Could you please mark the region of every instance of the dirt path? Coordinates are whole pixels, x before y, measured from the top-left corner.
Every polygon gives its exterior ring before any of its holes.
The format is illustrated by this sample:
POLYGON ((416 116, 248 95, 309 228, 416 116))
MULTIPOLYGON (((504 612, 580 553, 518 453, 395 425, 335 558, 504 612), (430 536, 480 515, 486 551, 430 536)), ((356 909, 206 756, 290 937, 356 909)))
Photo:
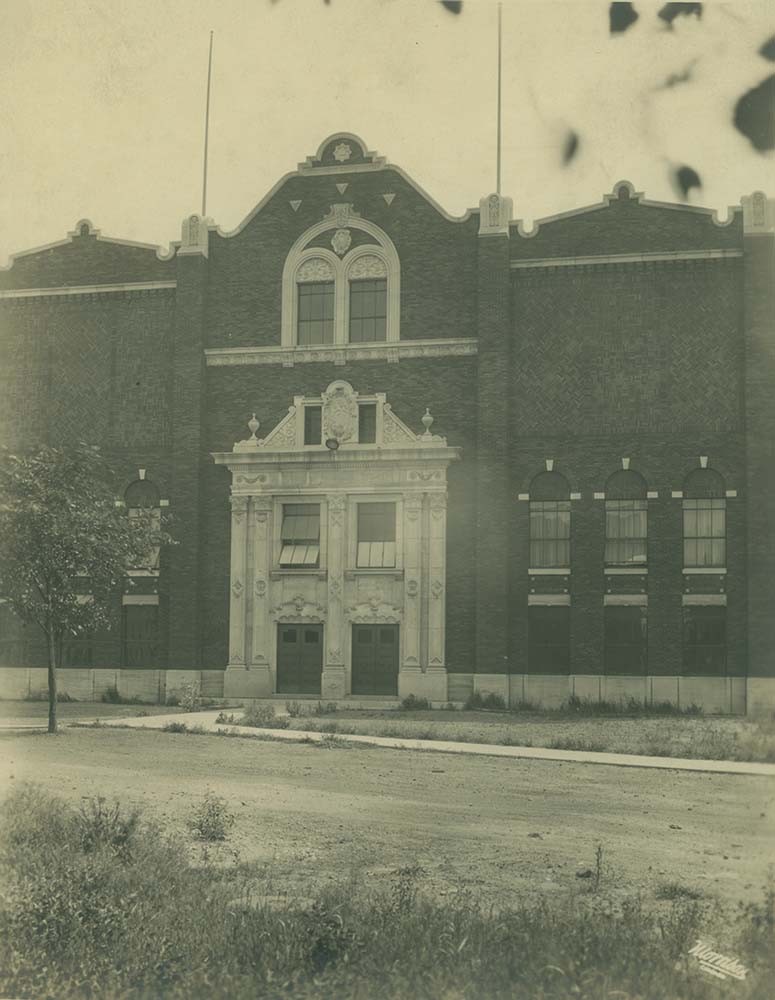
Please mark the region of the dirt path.
POLYGON ((584 884, 575 876, 578 866, 593 867, 596 845, 603 845, 606 883, 622 891, 640 890, 649 895, 661 882, 674 882, 729 900, 757 898, 775 859, 775 781, 767 778, 641 770, 557 762, 460 757, 382 749, 334 749, 210 736, 98 730, 68 730, 53 738, 33 733, 0 736, 0 794, 18 781, 33 780, 70 799, 99 794, 146 806, 170 829, 183 830, 187 813, 208 787, 225 798, 238 818, 231 842, 243 861, 266 863, 276 889, 305 895, 314 887, 355 874, 381 882, 400 867, 420 865, 423 884, 434 893, 449 895, 468 889, 499 906, 513 902, 527 890, 549 892, 584 884))

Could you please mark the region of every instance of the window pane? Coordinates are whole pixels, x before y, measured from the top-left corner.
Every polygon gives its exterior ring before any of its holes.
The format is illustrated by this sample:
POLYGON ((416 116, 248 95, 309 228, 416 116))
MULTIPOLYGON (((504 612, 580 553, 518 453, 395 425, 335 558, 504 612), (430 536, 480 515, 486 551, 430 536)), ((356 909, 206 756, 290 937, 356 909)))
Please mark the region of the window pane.
POLYGON ((349 338, 351 342, 374 342, 386 339, 386 301, 387 283, 386 279, 351 281, 350 286, 350 323, 349 338))
POLYGON ((684 673, 717 676, 724 676, 726 672, 726 606, 684 606, 684 624, 683 667, 684 673))
POLYGON ((306 406, 304 409, 304 445, 317 445, 321 444, 322 432, 322 406, 306 406))
POLYGON ((570 542, 570 503, 566 501, 542 501, 530 503, 530 565, 537 567, 559 567, 569 565, 570 542))
POLYGON ((357 549, 357 566, 362 567, 369 567, 370 542, 358 542, 357 549))
POLYGON ((607 674, 642 674, 646 671, 647 649, 647 609, 643 606, 605 606, 604 611, 605 668, 607 674))
POLYGON ((358 508, 358 542, 384 541, 395 541, 396 504, 391 502, 359 503, 358 508))
POLYGON ((334 289, 334 282, 304 283, 298 285, 298 345, 333 343, 334 289))
POLYGON ((376 443, 376 404, 360 404, 358 409, 359 419, 359 424, 358 437, 359 443, 376 443))
POLYGON ((544 606, 530 605, 528 609, 528 668, 531 673, 568 673, 570 665, 570 606, 544 606))

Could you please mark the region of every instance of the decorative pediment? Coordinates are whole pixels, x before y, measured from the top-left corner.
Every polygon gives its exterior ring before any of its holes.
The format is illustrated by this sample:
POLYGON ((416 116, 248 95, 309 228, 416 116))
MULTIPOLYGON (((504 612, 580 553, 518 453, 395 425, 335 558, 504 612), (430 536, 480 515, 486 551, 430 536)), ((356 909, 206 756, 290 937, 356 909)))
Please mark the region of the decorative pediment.
POLYGON ((366 600, 346 608, 346 615, 349 621, 357 624, 380 623, 399 623, 402 619, 402 608, 384 601, 381 593, 375 593, 366 600))
POLYGON ((271 610, 271 618, 278 622, 324 622, 326 617, 326 610, 324 606, 318 603, 310 601, 304 596, 299 594, 271 610))

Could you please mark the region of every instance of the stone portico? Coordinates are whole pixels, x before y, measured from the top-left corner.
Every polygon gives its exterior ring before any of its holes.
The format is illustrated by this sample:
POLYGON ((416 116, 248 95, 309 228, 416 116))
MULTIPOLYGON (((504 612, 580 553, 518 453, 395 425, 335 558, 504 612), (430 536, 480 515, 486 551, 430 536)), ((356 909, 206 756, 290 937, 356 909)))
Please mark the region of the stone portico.
MULTIPOLYGON (((226 465, 232 474, 229 660, 224 680, 225 697, 263 697, 282 692, 280 637, 314 642, 311 672, 307 669, 309 691, 292 689, 294 693, 334 700, 353 694, 353 668, 360 669, 353 645, 354 628, 372 625, 376 640, 397 641, 396 682, 374 675, 391 669, 389 659, 376 660, 359 684, 374 685, 373 693, 403 698, 411 693, 438 703, 448 701, 445 644, 447 467, 460 453, 431 431, 433 419, 428 412, 421 419, 426 431, 417 435, 393 412, 384 394, 359 395, 347 381, 334 381, 317 397, 295 397, 286 415, 265 438, 257 438, 258 420, 250 420, 251 437, 236 443, 231 453, 213 454, 216 463, 226 465), (283 518, 302 504, 305 511, 319 510, 319 538, 313 566, 284 564, 283 518), (381 511, 395 512, 394 545, 383 565, 363 565, 364 555, 358 536, 361 506, 378 503, 381 511), (366 431, 358 414, 361 406, 370 408, 371 427, 366 431), (291 636, 282 626, 310 626, 291 636), (315 680, 314 655, 320 658, 319 688, 315 680)), ((360 629, 358 641, 370 644, 369 629, 360 629)))

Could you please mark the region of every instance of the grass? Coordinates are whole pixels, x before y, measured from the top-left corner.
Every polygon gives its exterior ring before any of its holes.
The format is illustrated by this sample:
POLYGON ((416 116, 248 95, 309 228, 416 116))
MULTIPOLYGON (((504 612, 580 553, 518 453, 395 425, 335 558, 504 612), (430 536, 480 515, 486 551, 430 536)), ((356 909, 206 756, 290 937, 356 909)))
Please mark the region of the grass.
MULTIPOLYGON (((108 823, 29 786, 18 789, 5 801, 0 818, 0 995, 68 1000, 87 998, 229 1000, 312 1000, 318 998, 393 1000, 478 1000, 590 998, 704 1000, 711 984, 688 952, 698 938, 716 943, 749 969, 744 991, 746 1000, 770 998, 775 965, 771 944, 775 917, 775 891, 742 910, 720 930, 710 908, 700 901, 681 897, 650 904, 638 897, 618 901, 605 895, 605 878, 595 892, 583 891, 495 912, 462 892, 453 902, 433 900, 423 892, 424 869, 414 864, 395 871, 387 888, 378 890, 357 876, 296 903, 290 897, 278 908, 254 870, 195 862, 186 840, 163 835, 151 818, 124 816, 123 806, 113 806, 108 823)), ((713 982, 715 997, 741 997, 739 982, 713 982)))

